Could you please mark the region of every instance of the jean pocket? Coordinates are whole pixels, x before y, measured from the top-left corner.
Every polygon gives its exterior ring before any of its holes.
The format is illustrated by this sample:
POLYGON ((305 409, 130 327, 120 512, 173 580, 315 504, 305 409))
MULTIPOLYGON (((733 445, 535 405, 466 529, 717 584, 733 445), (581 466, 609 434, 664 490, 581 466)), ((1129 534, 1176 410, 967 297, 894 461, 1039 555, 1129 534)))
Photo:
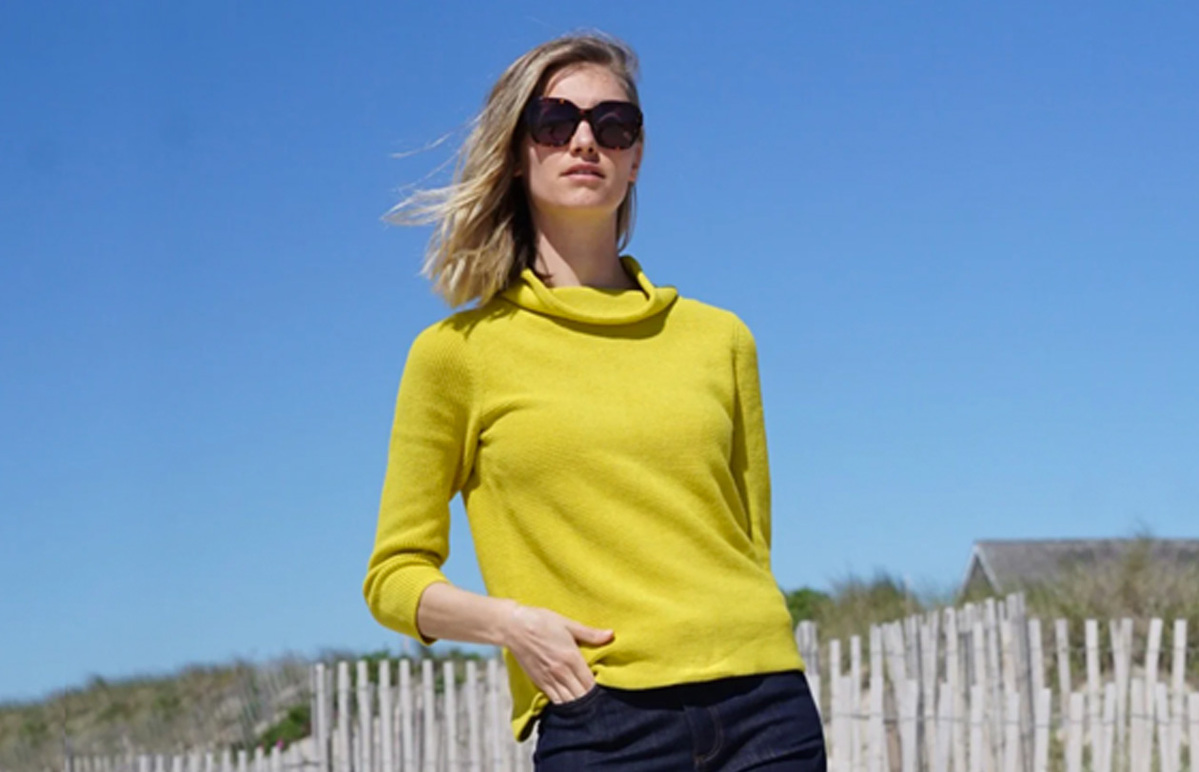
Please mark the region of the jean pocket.
POLYGON ((566 715, 575 715, 585 711, 593 705, 602 691, 602 687, 596 682, 584 695, 563 703, 554 703, 551 701, 546 707, 546 711, 566 715))

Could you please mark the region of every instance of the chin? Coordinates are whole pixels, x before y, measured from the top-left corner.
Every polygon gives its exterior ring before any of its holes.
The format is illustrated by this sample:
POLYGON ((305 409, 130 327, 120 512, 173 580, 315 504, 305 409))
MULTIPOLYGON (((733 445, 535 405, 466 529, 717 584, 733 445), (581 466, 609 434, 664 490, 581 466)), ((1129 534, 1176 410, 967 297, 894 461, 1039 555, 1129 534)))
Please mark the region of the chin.
POLYGON ((548 199, 543 199, 533 202, 537 207, 544 210, 551 209, 555 210, 568 211, 604 213, 615 213, 622 202, 623 198, 612 196, 610 192, 592 191, 575 191, 548 199))

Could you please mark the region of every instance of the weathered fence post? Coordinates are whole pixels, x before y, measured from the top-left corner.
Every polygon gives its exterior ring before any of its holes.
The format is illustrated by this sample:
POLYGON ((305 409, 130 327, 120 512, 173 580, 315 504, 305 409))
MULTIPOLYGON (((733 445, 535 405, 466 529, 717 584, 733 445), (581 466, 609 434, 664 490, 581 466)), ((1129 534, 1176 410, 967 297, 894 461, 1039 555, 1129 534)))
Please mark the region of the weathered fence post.
POLYGON ((394 694, 391 671, 391 660, 383 659, 379 664, 378 676, 379 748, 381 772, 394 772, 396 768, 395 761, 395 725, 394 694))
POLYGON ((446 769, 450 772, 457 772, 459 763, 459 746, 457 728, 457 690, 456 675, 453 661, 447 659, 443 663, 443 681, 446 747, 446 769))
POLYGON ((1117 689, 1114 682, 1108 682, 1104 690, 1104 700, 1101 743, 1100 750, 1100 759, 1095 768, 1100 772, 1114 772, 1115 766, 1114 756, 1115 752, 1117 689))
POLYGON ((432 659, 426 658, 421 660, 422 728, 422 760, 421 767, 426 772, 437 772, 438 751, 436 713, 436 700, 434 666, 432 659))
POLYGON ((1072 690, 1069 651, 1069 636, 1068 623, 1067 619, 1057 618, 1055 622, 1055 638, 1059 688, 1059 704, 1061 708, 1059 719, 1061 731, 1065 732, 1068 722, 1068 709, 1072 690))
MULTIPOLYGON (((1185 680, 1187 633, 1187 619, 1175 619, 1173 628, 1172 641, 1173 656, 1172 661, 1172 681, 1171 685, 1172 703, 1171 726, 1170 737, 1172 752, 1180 765, 1180 758, 1184 717, 1186 710, 1186 684, 1185 680)), ((1199 770, 1199 748, 1191 748, 1191 771, 1199 770)))
POLYGON ((1066 760, 1066 772, 1082 772, 1083 723, 1084 713, 1083 694, 1075 693, 1070 695, 1068 706, 1066 760))
POLYGON ((373 772, 372 748, 372 694, 368 671, 368 663, 363 660, 358 660, 356 670, 356 689, 358 720, 358 754, 356 758, 356 769, 362 772, 373 772))
POLYGON ((841 640, 834 639, 829 642, 829 666, 830 704, 828 730, 830 745, 828 749, 831 772, 847 772, 846 763, 841 760, 848 758, 849 737, 846 713, 841 648, 841 640))
MULTIPOLYGON (((328 668, 324 663, 317 663, 314 668, 313 683, 313 707, 312 711, 316 758, 318 768, 317 772, 332 772, 329 743, 331 720, 329 707, 328 668)), ((204 772, 215 772, 209 768, 204 772)))
POLYGON ((1021 750, 1021 719, 1020 710, 1021 702, 1019 693, 1013 691, 1006 695, 1004 723, 1003 772, 1018 772, 1023 758, 1021 750))
MULTIPOLYGON (((338 663, 337 674, 337 742, 338 768, 339 772, 350 772, 353 768, 350 726, 350 701, 349 697, 350 685, 349 663, 342 661, 338 663)), ((242 752, 238 753, 238 772, 246 772, 245 759, 242 752)))
POLYGON ((1049 739, 1051 716, 1051 690, 1043 687, 1037 693, 1035 703, 1035 721, 1033 764, 1033 772, 1048 772, 1049 739))
POLYGON ((402 769, 407 772, 416 768, 417 760, 414 736, 415 730, 411 658, 405 657, 399 660, 399 728, 400 736, 402 769))
POLYGON ((984 749, 985 687, 976 683, 970 689, 970 725, 969 748, 969 772, 983 772, 984 766, 984 749))
POLYGON ((1086 680, 1087 724, 1092 766, 1096 766, 1099 757, 1101 701, 1099 642, 1098 622, 1088 618, 1084 623, 1086 680))
POLYGON ((479 681, 476 661, 472 659, 466 662, 464 690, 466 695, 468 731, 468 751, 469 769, 473 772, 481 772, 483 764, 482 759, 481 720, 481 708, 478 697, 478 685, 479 681))
POLYGON ((938 721, 935 730, 936 739, 932 767, 933 772, 947 772, 952 736, 952 723, 958 718, 953 715, 953 700, 946 682, 941 682, 939 690, 937 712, 938 721))
POLYGON ((848 694, 850 707, 849 711, 850 721, 850 769, 854 772, 861 772, 862 760, 861 754, 862 748, 862 730, 861 723, 862 713, 861 690, 861 637, 855 635, 850 638, 850 688, 848 694))
POLYGON ((1147 715, 1145 705, 1146 692, 1144 679, 1139 678, 1131 679, 1129 713, 1131 718, 1129 734, 1129 753, 1128 757, 1131 764, 1131 772, 1147 772, 1146 756, 1150 753, 1150 749, 1145 737, 1147 715))
POLYGON ((486 676, 486 707, 485 714, 486 718, 485 727, 487 742, 489 769, 494 772, 500 772, 506 766, 501 749, 501 738, 499 733, 501 718, 499 714, 499 700, 498 689, 499 679, 498 664, 495 658, 489 658, 486 662, 485 672, 486 676))
POLYGON ((870 629, 869 658, 870 656, 867 731, 867 745, 868 751, 866 768, 868 772, 883 772, 884 755, 883 716, 883 660, 882 627, 873 624, 870 629))

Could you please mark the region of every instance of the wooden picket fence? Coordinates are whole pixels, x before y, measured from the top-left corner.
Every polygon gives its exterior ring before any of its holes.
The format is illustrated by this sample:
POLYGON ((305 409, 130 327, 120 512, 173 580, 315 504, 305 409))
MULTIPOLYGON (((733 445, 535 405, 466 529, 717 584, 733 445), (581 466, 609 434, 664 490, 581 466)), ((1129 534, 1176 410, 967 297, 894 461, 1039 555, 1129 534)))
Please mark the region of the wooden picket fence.
POLYGON ((312 735, 289 746, 233 752, 194 751, 184 755, 130 754, 119 757, 76 756, 67 760, 64 772, 375 772, 422 769, 431 772, 516 772, 532 769, 533 742, 517 743, 513 738, 510 721, 511 703, 502 659, 441 661, 404 658, 396 662, 385 660, 378 663, 377 681, 370 677, 370 663, 364 660, 355 663, 339 662, 335 670, 320 662, 311 669, 312 735))
POLYGON ((1053 654, 1057 690, 1046 682, 1048 660, 1041 620, 1027 617, 1023 596, 1013 595, 1003 600, 942 610, 871 628, 865 654, 860 637, 850 638, 846 672, 841 640, 831 640, 823 651, 812 623, 800 623, 796 635, 815 693, 821 696, 831 772, 1160 772, 1199 772, 1199 693, 1187 689, 1187 620, 1174 621, 1170 682, 1159 682, 1163 620, 1151 619, 1138 663, 1131 618, 1109 621, 1110 647, 1107 662, 1101 657, 1100 626, 1096 620, 1085 620, 1082 651, 1071 642, 1067 620, 1054 620, 1053 654), (1076 653, 1085 664, 1085 678, 1076 689, 1071 661, 1076 653), (822 651, 828 655, 822 672, 822 651))
MULTIPOLYGON (((1199 772, 1199 695, 1187 683, 1187 620, 1172 622, 1170 677, 1160 680, 1164 622, 1153 618, 1138 648, 1131 618, 1106 622, 1110 645, 1103 651, 1099 621, 1086 620, 1080 639, 1064 620, 1054 620, 1052 645, 1047 648, 1042 620, 1027 617, 1022 595, 941 610, 870 628, 869 636, 820 642, 815 624, 801 621, 795 634, 824 723, 831 772, 1199 772), (1075 680, 1074 658, 1084 666, 1083 678, 1075 680)), ((369 663, 316 664, 312 671, 312 736, 287 748, 237 753, 71 759, 65 772, 302 772, 484 772, 531 771, 533 742, 515 743, 510 730, 510 701, 503 664, 499 659, 436 662, 406 659, 380 662, 376 680, 369 677, 369 663)))
POLYGON ((460 676, 453 661, 441 661, 441 690, 436 689, 436 668, 433 660, 421 659, 418 683, 409 659, 398 660, 398 679, 393 683, 390 662, 380 662, 377 685, 370 683, 366 663, 358 662, 355 683, 351 685, 349 663, 338 663, 335 686, 326 667, 314 666, 314 733, 317 768, 323 772, 382 772, 399 770, 497 772, 532 770, 533 742, 516 743, 510 725, 511 701, 502 659, 485 659, 482 670, 476 660, 466 660, 460 676), (352 715, 350 722, 330 718, 352 715), (351 708, 351 693, 356 697, 356 710, 351 708), (335 693, 337 706, 330 704, 335 693))

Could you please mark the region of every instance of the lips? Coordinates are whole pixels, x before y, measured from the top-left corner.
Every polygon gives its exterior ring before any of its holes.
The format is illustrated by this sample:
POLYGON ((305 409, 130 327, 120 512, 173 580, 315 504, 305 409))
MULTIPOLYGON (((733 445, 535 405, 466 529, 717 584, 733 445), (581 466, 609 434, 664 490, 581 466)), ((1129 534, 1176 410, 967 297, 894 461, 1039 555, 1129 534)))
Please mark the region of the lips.
POLYGON ((569 176, 592 177, 602 179, 604 176, 597 165, 578 164, 568 168, 564 173, 564 176, 569 176))

